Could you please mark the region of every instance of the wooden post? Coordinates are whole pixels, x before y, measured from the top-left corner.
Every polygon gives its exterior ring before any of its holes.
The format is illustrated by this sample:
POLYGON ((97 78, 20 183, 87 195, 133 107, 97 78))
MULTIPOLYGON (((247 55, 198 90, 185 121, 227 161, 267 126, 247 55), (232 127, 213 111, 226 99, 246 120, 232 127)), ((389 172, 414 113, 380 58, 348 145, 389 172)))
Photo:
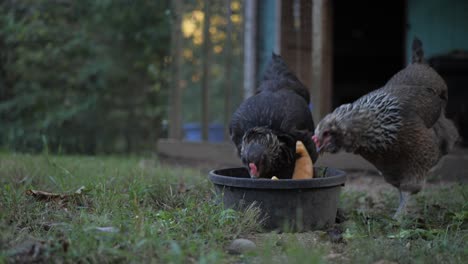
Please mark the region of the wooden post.
POLYGON ((312 85, 311 90, 314 120, 317 122, 327 114, 331 109, 332 83, 332 38, 331 31, 332 27, 331 0, 313 0, 312 13, 312 85))
POLYGON ((312 81, 311 68, 312 63, 311 59, 312 45, 312 1, 301 0, 301 1, 296 0, 294 1, 282 1, 281 21, 281 54, 283 58, 302 83, 308 88, 311 93, 312 97, 316 95, 312 93, 312 81))
POLYGON ((173 13, 172 18, 172 24, 173 28, 171 36, 172 50, 171 49, 172 65, 172 87, 170 88, 169 105, 169 129, 168 133, 170 138, 180 140, 182 137, 182 111, 181 104, 182 98, 180 82, 181 82, 181 74, 182 56, 180 55, 182 52, 181 24, 182 12, 182 0, 174 0, 172 3, 172 9, 173 13))
POLYGON ((231 0, 226 0, 226 13, 227 17, 226 34, 226 43, 224 52, 225 54, 225 83, 224 106, 224 140, 229 140, 229 125, 231 116, 232 82, 231 78, 232 68, 232 25, 231 16, 232 12, 231 7, 231 0))
POLYGON ((209 118, 209 83, 210 65, 209 67, 210 59, 210 34, 209 30, 210 24, 210 18, 211 14, 210 9, 211 5, 209 0, 205 0, 203 10, 204 15, 203 28, 203 36, 202 57, 203 61, 202 76, 202 105, 201 103, 202 119, 201 123, 202 131, 202 140, 204 141, 208 140, 209 118))
POLYGON ((257 0, 250 0, 244 2, 244 65, 244 99, 245 99, 253 95, 255 91, 257 60, 256 46, 257 26, 257 0))
POLYGON ((282 13, 282 7, 281 0, 275 0, 275 39, 274 43, 273 50, 276 54, 281 54, 281 29, 282 23, 281 19, 282 13))

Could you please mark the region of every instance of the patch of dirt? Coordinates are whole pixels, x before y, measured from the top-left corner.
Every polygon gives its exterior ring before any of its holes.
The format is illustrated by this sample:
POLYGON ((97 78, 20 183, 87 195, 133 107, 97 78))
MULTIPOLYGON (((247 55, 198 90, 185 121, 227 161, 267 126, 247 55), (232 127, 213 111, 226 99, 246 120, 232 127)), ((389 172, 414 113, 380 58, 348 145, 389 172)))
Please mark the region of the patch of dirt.
MULTIPOLYGON (((396 195, 398 195, 397 189, 385 182, 384 178, 375 170, 345 170, 347 174, 347 180, 343 189, 344 192, 364 192, 374 200, 379 201, 387 197, 382 195, 384 193, 392 192, 396 195)), ((240 166, 240 165, 221 163, 223 162, 212 162, 208 161, 179 158, 174 158, 162 156, 158 156, 159 163, 163 165, 194 169, 199 171, 203 174, 208 174, 209 171, 215 169, 240 166)), ((435 181, 426 182, 425 189, 439 188, 452 185, 455 182, 439 180, 435 181)))
MULTIPOLYGON (((383 177, 376 171, 365 171, 354 170, 350 171, 347 171, 347 180, 343 189, 344 192, 355 191, 360 192, 364 192, 374 200, 378 201, 386 197, 381 194, 392 192, 398 195, 398 190, 394 187, 386 182, 383 177)), ((423 190, 434 189, 438 189, 457 184, 456 182, 439 180, 439 181, 426 182, 423 190)))
POLYGON ((365 171, 353 170, 351 171, 347 171, 347 180, 343 189, 344 192, 351 191, 364 192, 368 195, 374 199, 381 197, 382 192, 387 191, 393 187, 385 182, 384 178, 376 171, 365 171))

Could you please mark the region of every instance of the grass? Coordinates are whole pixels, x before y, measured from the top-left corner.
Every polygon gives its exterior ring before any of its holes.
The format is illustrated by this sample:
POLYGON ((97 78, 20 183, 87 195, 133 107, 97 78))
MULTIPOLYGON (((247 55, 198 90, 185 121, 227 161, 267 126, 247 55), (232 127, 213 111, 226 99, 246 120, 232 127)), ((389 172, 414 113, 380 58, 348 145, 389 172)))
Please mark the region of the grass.
POLYGON ((350 218, 335 228, 342 231, 340 242, 332 242, 327 232, 321 231, 293 234, 261 233, 259 211, 253 206, 242 212, 226 209, 220 205, 206 176, 195 170, 171 167, 160 164, 156 158, 122 157, 102 157, 31 155, 4 153, 0 155, 0 262, 19 262, 150 263, 335 263, 373 263, 381 260, 394 261, 400 263, 463 263, 468 257, 468 187, 464 185, 454 185, 426 190, 416 196, 410 213, 399 223, 389 218, 397 202, 396 192, 383 193, 384 201, 375 204, 365 192, 344 192, 341 197, 341 206, 350 218), (67 201, 40 201, 25 194, 28 189, 71 194, 82 186, 86 187, 83 195, 71 195, 67 201), (246 237, 256 242, 258 247, 256 251, 241 255, 230 255, 225 251, 232 239, 246 237))
POLYGON ((468 257, 468 247, 466 243, 468 239, 468 185, 455 184, 449 186, 427 189, 414 197, 415 203, 411 206, 407 215, 399 222, 389 218, 394 209, 397 203, 396 192, 393 198, 387 194, 382 206, 369 206, 369 202, 362 197, 366 197, 366 193, 345 193, 342 198, 346 199, 346 204, 353 205, 356 209, 351 212, 350 220, 343 224, 344 234, 347 244, 342 250, 345 256, 354 263, 371 263, 383 259, 400 263, 464 263, 468 257))
POLYGON ((40 252, 34 257, 45 262, 52 260, 59 261, 104 263, 109 262, 143 262, 185 263, 192 260, 198 260, 210 263, 218 263, 229 258, 223 250, 224 245, 233 238, 244 233, 250 233, 258 228, 257 211, 252 208, 245 212, 239 213, 230 209, 226 210, 212 199, 211 186, 204 175, 192 170, 168 168, 151 161, 132 158, 100 157, 57 157, 2 154, 0 158, 0 248, 3 252, 3 260, 11 259, 16 253, 16 258, 29 260, 33 258, 30 253, 18 254, 24 241, 29 242, 38 240, 40 252), (76 201, 71 201, 64 207, 58 203, 38 201, 31 197, 25 195, 26 190, 33 189, 61 193, 72 192, 82 186, 86 186, 87 193, 76 201))

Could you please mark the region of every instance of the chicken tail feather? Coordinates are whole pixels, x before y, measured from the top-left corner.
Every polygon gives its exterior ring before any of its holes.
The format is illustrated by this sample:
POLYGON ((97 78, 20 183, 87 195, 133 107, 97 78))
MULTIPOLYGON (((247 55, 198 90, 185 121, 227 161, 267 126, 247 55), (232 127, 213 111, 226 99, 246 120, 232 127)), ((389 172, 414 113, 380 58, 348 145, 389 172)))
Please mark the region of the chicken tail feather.
POLYGON ((293 91, 305 99, 309 104, 310 100, 310 95, 307 89, 296 76, 289 68, 281 56, 274 53, 272 53, 272 57, 265 70, 263 77, 262 83, 258 89, 258 93, 259 92, 266 90, 274 91, 282 89, 288 89, 293 91))
POLYGON ((443 115, 441 115, 440 119, 436 122, 434 126, 434 130, 436 134, 439 139, 439 148, 441 152, 442 155, 445 155, 449 153, 453 148, 456 143, 459 139, 459 134, 456 127, 455 126, 452 121, 448 119, 443 115))
POLYGON ((412 44, 412 63, 423 63, 424 61, 424 54, 422 42, 419 38, 415 37, 412 44))
POLYGON ((292 73, 284 61, 281 56, 274 53, 272 53, 272 55, 271 60, 266 69, 263 75, 263 81, 288 79, 293 81, 297 81, 297 77, 292 73))

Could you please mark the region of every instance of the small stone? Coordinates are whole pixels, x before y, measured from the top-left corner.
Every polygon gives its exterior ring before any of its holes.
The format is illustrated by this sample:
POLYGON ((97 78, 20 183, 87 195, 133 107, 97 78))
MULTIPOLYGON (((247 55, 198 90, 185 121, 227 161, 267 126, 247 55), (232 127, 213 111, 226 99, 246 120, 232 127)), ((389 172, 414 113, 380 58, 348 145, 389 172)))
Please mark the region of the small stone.
POLYGON ((234 239, 228 248, 228 253, 233 254, 242 254, 247 252, 252 251, 256 249, 256 244, 250 240, 246 239, 234 239))
POLYGON ((334 260, 341 257, 343 255, 341 254, 335 253, 331 253, 326 256, 325 257, 326 260, 334 260))

